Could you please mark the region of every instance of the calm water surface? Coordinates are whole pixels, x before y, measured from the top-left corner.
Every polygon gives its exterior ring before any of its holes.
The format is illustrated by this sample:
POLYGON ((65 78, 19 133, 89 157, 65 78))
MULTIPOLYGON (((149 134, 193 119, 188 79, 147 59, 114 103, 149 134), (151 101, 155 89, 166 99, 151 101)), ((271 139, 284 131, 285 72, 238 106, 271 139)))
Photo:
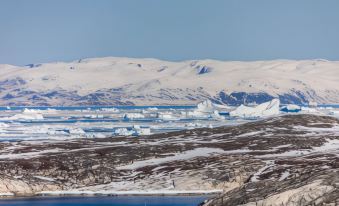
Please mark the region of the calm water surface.
POLYGON ((13 206, 196 206, 205 200, 209 198, 208 196, 114 196, 110 197, 104 196, 106 197, 44 197, 24 198, 0 199, 0 205, 13 206))

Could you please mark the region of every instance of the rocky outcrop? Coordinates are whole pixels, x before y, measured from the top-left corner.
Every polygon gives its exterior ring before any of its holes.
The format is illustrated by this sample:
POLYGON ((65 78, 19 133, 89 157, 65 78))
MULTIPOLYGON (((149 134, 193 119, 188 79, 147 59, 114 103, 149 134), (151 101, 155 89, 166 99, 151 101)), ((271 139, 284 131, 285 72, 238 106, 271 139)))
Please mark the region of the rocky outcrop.
POLYGON ((19 196, 24 195, 34 195, 44 191, 68 190, 77 191, 115 191, 138 190, 158 191, 183 190, 211 190, 220 189, 224 192, 205 203, 209 206, 234 205, 307 205, 335 204, 338 198, 338 190, 339 180, 338 176, 339 126, 339 120, 331 117, 311 115, 287 115, 230 127, 206 128, 136 137, 123 137, 88 139, 75 139, 63 141, 36 141, 4 142, 0 143, 0 193, 13 193, 19 196))

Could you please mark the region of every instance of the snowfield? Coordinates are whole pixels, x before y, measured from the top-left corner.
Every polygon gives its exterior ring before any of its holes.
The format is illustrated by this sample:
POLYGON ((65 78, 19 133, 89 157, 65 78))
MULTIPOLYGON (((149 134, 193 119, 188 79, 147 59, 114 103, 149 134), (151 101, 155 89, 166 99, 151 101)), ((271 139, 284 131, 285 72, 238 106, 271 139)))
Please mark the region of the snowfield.
POLYGON ((209 98, 215 102, 231 105, 247 104, 255 102, 259 104, 277 98, 284 104, 291 103, 298 104, 311 102, 324 103, 339 103, 339 62, 322 60, 305 60, 301 61, 285 60, 242 62, 231 61, 227 62, 212 60, 194 60, 179 62, 171 62, 154 59, 140 59, 112 57, 102 58, 82 59, 71 62, 59 62, 40 64, 34 64, 23 67, 7 65, 0 65, 0 86, 1 90, 0 105, 133 105, 174 105, 195 104, 209 98))

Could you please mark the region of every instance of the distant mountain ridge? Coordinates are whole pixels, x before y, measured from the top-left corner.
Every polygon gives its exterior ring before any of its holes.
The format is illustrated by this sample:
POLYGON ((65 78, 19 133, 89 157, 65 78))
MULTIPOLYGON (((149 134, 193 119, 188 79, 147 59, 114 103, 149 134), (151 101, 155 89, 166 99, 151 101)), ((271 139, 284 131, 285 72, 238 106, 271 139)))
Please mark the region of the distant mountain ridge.
POLYGON ((31 64, 23 67, 8 65, 0 65, 0 105, 44 106, 97 105, 181 105, 194 104, 206 99, 210 99, 215 102, 234 105, 266 102, 274 98, 279 98, 282 103, 305 104, 309 102, 317 102, 323 104, 332 104, 339 103, 339 62, 323 60, 280 60, 247 62, 207 60, 194 60, 178 62, 172 62, 155 59, 144 59, 113 57, 97 58, 83 59, 71 62, 62 62, 39 64, 31 64))

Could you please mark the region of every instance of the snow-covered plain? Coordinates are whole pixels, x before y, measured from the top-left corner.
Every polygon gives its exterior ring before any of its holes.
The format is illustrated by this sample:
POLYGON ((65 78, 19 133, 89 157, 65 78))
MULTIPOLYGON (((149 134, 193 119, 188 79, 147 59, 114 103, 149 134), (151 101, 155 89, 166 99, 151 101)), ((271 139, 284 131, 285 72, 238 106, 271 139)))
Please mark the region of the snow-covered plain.
POLYGON ((102 58, 82 59, 70 62, 58 62, 28 65, 24 67, 8 65, 0 65, 0 85, 2 90, 0 98, 0 105, 48 105, 52 106, 63 105, 162 105, 174 104, 178 105, 195 104, 207 98, 217 101, 235 105, 239 105, 243 103, 261 103, 278 97, 284 104, 291 103, 299 103, 315 102, 324 104, 339 103, 339 72, 338 68, 339 62, 318 59, 297 61, 291 60, 282 60, 243 62, 232 61, 228 62, 213 60, 193 60, 178 62, 171 62, 154 59, 142 59, 111 57, 102 58))

